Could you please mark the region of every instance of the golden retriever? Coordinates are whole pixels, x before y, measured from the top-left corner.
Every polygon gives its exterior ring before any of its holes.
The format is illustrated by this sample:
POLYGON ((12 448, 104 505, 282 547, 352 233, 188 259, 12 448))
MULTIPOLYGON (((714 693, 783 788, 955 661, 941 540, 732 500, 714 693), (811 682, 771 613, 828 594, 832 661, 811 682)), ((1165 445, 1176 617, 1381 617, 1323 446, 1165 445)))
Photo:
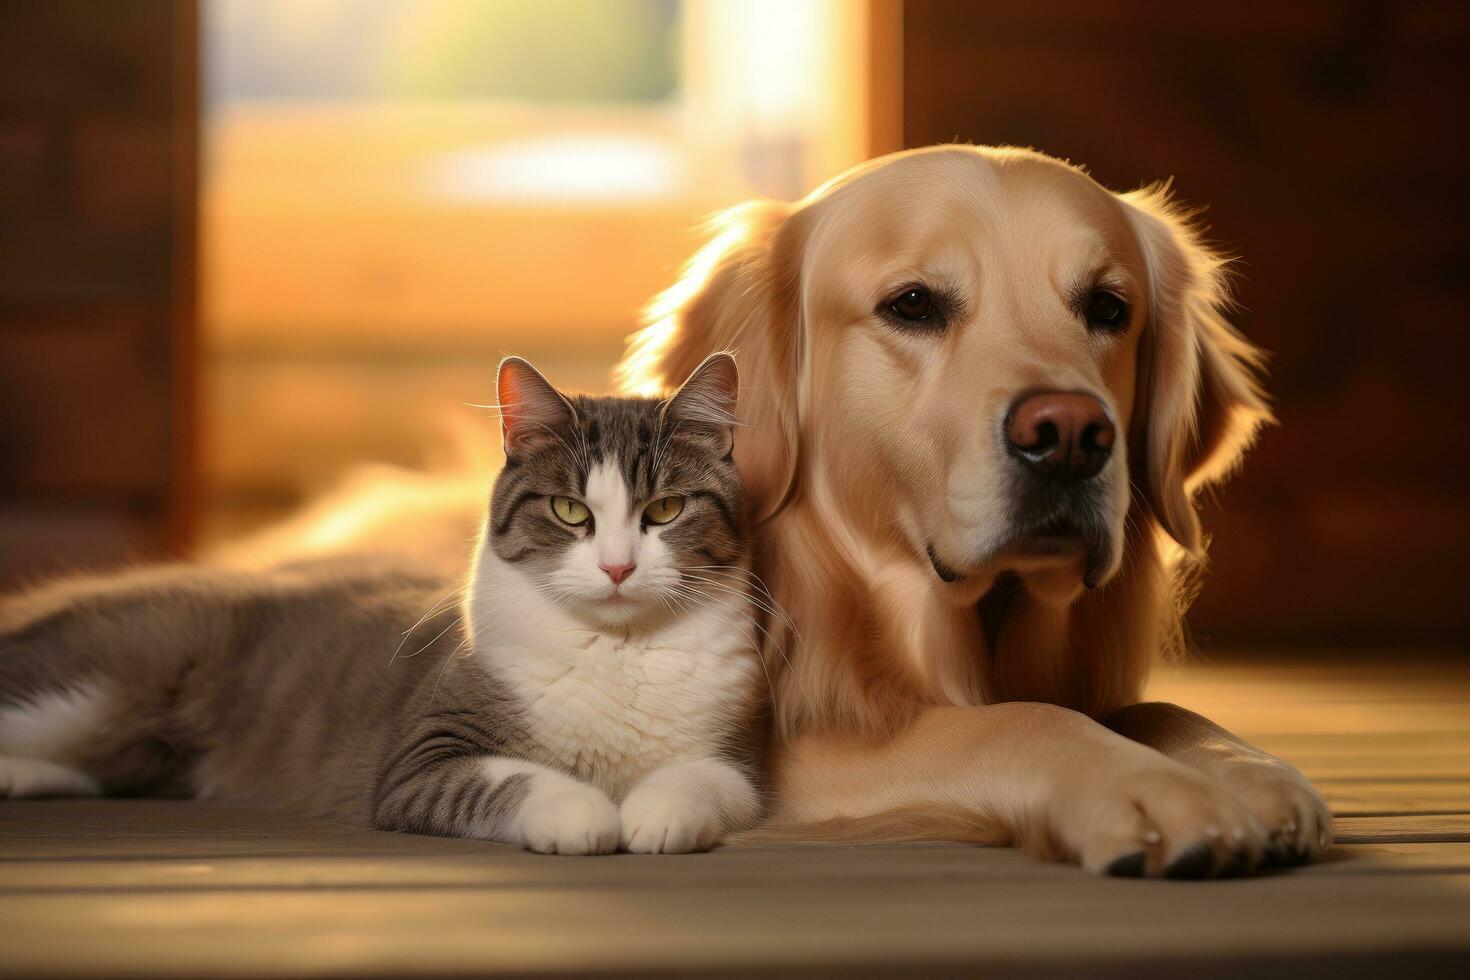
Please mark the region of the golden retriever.
POLYGON ((1078 168, 1029 150, 948 146, 886 156, 839 177, 796 204, 758 203, 728 212, 681 282, 653 304, 649 325, 634 337, 621 374, 629 389, 661 390, 715 349, 735 350, 741 363, 743 432, 735 450, 758 519, 761 577, 790 620, 772 620, 766 654, 775 689, 777 819, 801 835, 861 838, 955 838, 1010 844, 1111 874, 1203 877, 1316 857, 1331 838, 1328 808, 1300 773, 1194 714, 1166 704, 1138 704, 1151 662, 1180 641, 1181 575, 1205 547, 1192 496, 1231 470, 1269 413, 1257 381, 1261 355, 1223 318, 1228 302, 1222 264, 1160 187, 1114 195, 1078 168))

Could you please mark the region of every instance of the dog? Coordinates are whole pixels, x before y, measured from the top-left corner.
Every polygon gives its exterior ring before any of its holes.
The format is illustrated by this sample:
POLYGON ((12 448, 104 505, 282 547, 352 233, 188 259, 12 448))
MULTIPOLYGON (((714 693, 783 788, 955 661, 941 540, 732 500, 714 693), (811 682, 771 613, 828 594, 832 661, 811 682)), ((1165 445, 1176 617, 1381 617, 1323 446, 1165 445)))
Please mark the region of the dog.
POLYGON ((1206 548, 1193 496, 1230 473, 1271 413, 1261 387, 1262 354, 1228 323, 1228 272, 1164 185, 1112 194, 1079 168, 1028 149, 943 146, 885 156, 838 177, 795 204, 757 202, 727 212, 679 282, 654 302, 619 371, 626 390, 663 391, 713 350, 736 351, 744 380, 736 455, 757 521, 761 578, 784 615, 771 619, 765 653, 774 693, 776 825, 795 836, 831 839, 960 839, 1013 846, 1117 876, 1211 877, 1317 858, 1331 839, 1330 811, 1301 773, 1197 715, 1170 705, 1140 703, 1151 663, 1179 645, 1189 575, 1206 548))

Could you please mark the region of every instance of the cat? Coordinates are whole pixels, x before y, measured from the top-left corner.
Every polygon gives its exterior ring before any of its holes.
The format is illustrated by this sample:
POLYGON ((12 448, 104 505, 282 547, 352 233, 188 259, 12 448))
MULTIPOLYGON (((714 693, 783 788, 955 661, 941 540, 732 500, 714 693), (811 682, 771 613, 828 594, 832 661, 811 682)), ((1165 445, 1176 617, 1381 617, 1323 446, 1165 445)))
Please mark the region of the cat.
POLYGON ((755 592, 741 483, 732 458, 738 378, 732 356, 715 353, 668 399, 567 397, 523 359, 506 358, 497 379, 506 461, 495 483, 467 583, 459 590, 399 557, 360 555, 306 561, 253 572, 187 564, 63 582, 0 602, 0 797, 89 794, 179 796, 279 807, 394 830, 501 841, 545 853, 682 852, 706 849, 757 822, 763 703, 755 632, 764 602, 755 592))

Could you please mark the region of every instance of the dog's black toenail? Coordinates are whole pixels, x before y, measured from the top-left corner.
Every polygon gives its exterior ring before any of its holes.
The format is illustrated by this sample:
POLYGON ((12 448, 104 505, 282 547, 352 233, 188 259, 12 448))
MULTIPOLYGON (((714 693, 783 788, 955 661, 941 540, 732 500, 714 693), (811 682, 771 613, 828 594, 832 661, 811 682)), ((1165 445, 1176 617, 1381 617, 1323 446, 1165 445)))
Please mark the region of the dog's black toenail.
POLYGON ((1108 866, 1107 875, 1118 877, 1143 877, 1146 860, 1146 853, 1141 851, 1123 856, 1117 859, 1108 866))
POLYGON ((1176 879, 1195 879, 1205 877, 1211 870, 1213 863, 1213 854, 1208 844, 1200 843, 1190 848, 1178 856, 1165 870, 1165 877, 1176 879))
POLYGON ((1294 863, 1292 855, 1294 850, 1281 839, 1275 837, 1268 845, 1263 855, 1262 866, 1266 868, 1280 868, 1294 863))
POLYGON ((1245 875, 1249 871, 1250 865, 1247 855, 1237 852, 1230 855, 1220 869, 1220 877, 1237 877, 1245 875))

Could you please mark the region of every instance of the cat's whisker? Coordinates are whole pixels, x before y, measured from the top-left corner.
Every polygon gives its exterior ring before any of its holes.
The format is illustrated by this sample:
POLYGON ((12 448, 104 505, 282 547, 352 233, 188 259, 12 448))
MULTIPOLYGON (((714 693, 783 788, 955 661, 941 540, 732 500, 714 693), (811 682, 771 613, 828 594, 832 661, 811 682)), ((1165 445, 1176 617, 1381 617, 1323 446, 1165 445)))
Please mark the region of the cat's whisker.
MULTIPOLYGON (((756 660, 760 667, 765 681, 773 709, 778 707, 776 688, 764 655, 761 652, 761 644, 757 637, 744 628, 740 627, 741 632, 754 655, 756 660)), ((688 602, 681 603, 681 608, 687 608, 688 602)), ((782 655, 784 660, 784 651, 782 655)))
POLYGON ((714 571, 732 575, 738 573, 744 576, 750 584, 758 588, 760 598, 769 604, 767 611, 779 617, 788 628, 801 639, 800 632, 791 616, 782 608, 761 578, 754 571, 740 566, 722 565, 710 565, 706 566, 687 566, 690 571, 714 571))
POLYGON ((668 611, 671 617, 676 617, 678 612, 668 596, 664 592, 660 592, 655 594, 668 611))
MULTIPOLYGON (((672 586, 669 594, 683 597, 688 602, 699 600, 714 602, 738 612, 739 610, 724 600, 689 586, 672 586)), ((762 645, 758 638, 743 626, 737 625, 743 635, 753 651, 759 651, 762 645)), ((745 625, 753 626, 774 643, 775 639, 752 617, 745 618, 745 625)))
MULTIPOLYGON (((685 585, 681 587, 692 595, 716 603, 738 613, 739 609, 729 602, 693 586, 685 585)), ((771 643, 779 647, 779 641, 753 617, 748 617, 747 622, 764 634, 771 643)), ((742 593, 738 593, 743 597, 749 598, 742 593)))
POLYGON ((691 574, 686 570, 687 577, 713 586, 722 587, 732 592, 745 596, 761 610, 775 617, 801 641, 801 635, 793 620, 777 602, 767 593, 763 595, 751 595, 747 590, 737 589, 717 580, 691 574))
POLYGON ((771 700, 772 709, 779 713, 779 705, 775 686, 768 667, 765 657, 757 654, 756 659, 761 668, 763 676, 767 685, 768 694, 771 700))
MULTIPOLYGON (((769 641, 770 646, 786 665, 788 669, 792 669, 792 665, 783 645, 771 632, 753 618, 749 622, 756 627, 769 641)), ((685 589, 705 600, 719 603, 729 608, 729 603, 692 586, 684 586, 685 589)), ((757 648, 762 645, 756 644, 757 648)))
POLYGON ((460 619, 457 617, 426 643, 413 653, 406 656, 404 659, 410 659, 417 656, 432 647, 447 633, 460 624, 460 619))
POLYGON ((456 658, 455 655, 456 651, 452 651, 444 658, 444 663, 439 672, 429 698, 429 704, 432 706, 437 697, 437 692, 450 666, 456 658))
POLYGON ((406 631, 390 658, 389 667, 393 664, 413 634, 431 618, 447 610, 440 609, 448 600, 462 598, 466 587, 460 584, 439 598, 419 619, 415 624, 406 631))
POLYGON ((802 638, 793 621, 777 604, 764 602, 760 597, 751 595, 748 591, 735 588, 717 580, 691 574, 685 577, 702 584, 745 599, 758 609, 775 618, 801 642, 802 638))

